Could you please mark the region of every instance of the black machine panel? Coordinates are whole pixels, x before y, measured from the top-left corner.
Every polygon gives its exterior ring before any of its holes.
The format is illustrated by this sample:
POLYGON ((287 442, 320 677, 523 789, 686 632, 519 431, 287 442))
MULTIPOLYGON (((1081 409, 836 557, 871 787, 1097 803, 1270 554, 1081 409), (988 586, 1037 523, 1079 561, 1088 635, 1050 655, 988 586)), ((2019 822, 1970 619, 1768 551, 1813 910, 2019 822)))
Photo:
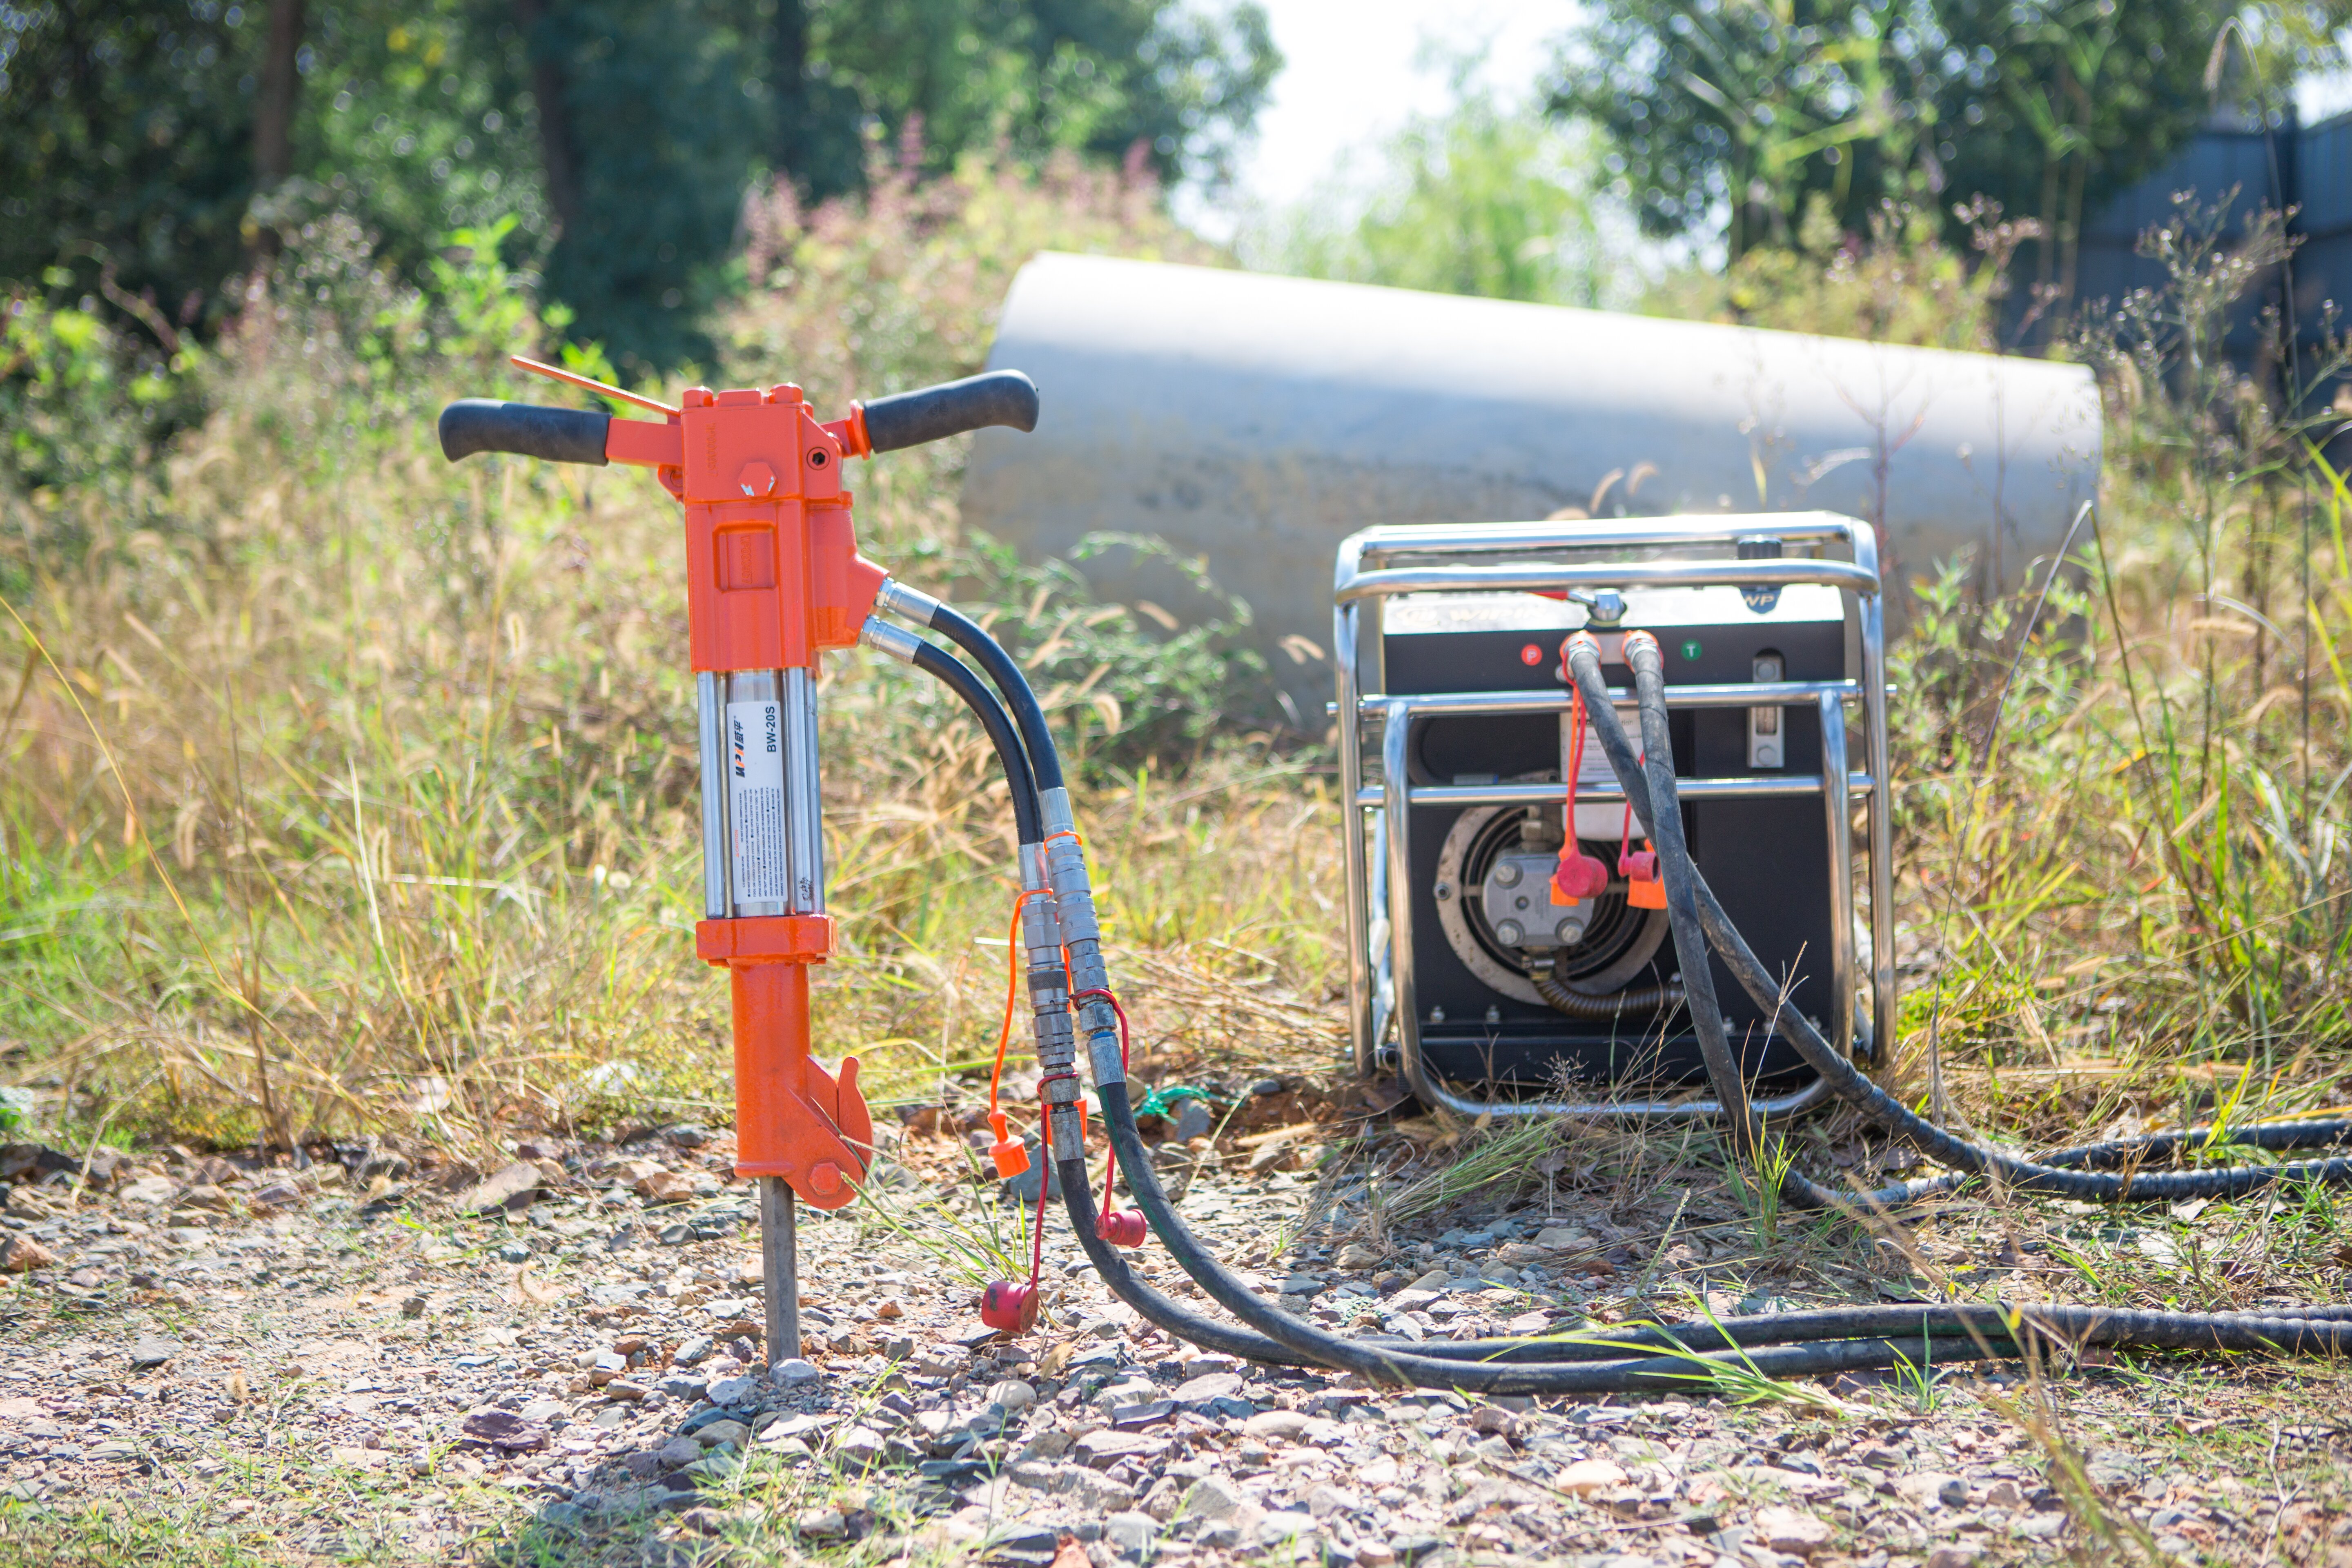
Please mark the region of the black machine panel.
MULTIPOLYGON (((1559 845, 1561 812, 1521 827, 1525 807, 1414 807, 1411 825, 1414 964, 1423 1053, 1445 1079, 1542 1086, 1694 1080, 1703 1075, 1696 1040, 1679 1009, 1630 1008, 1614 1019, 1570 1019, 1534 993, 1494 935, 1475 879, 1525 834, 1537 855, 1559 845), (1486 973, 1475 973, 1456 946, 1467 940, 1486 973), (1442 885, 1455 925, 1449 936, 1440 907, 1442 885)), ((1806 796, 1685 802, 1685 829, 1699 868, 1766 963, 1792 980, 1794 1005, 1820 1020, 1832 1014, 1828 836, 1822 799, 1806 796)), ((1621 629, 1648 629, 1665 648, 1668 685, 1750 683, 1761 659, 1778 659, 1780 679, 1822 681, 1847 676, 1841 598, 1832 589, 1791 589, 1744 598, 1738 588, 1633 592, 1621 629)), ((1400 600, 1389 608, 1381 689, 1395 696, 1560 687, 1559 647, 1582 612, 1534 595, 1482 595, 1451 615, 1444 601, 1400 600)), ((1407 749, 1415 784, 1560 781, 1560 721, 1556 715, 1418 718, 1407 749)), ((1660 986, 1679 971, 1662 913, 1626 910, 1614 829, 1605 842, 1578 836, 1613 872, 1583 942, 1540 953, 1568 973, 1580 963, 1613 994, 1660 986)), ((1679 776, 1696 778, 1821 773, 1820 715, 1811 705, 1780 708, 1780 765, 1753 765, 1748 709, 1675 710, 1669 720, 1679 776)), ((1717 959, 1714 986, 1745 1067, 1763 1079, 1787 1077, 1799 1063, 1717 959)), ((1631 671, 1609 665, 1610 684, 1630 691, 1631 671)), ((1639 732, 1630 707, 1622 714, 1638 744, 1639 732)))

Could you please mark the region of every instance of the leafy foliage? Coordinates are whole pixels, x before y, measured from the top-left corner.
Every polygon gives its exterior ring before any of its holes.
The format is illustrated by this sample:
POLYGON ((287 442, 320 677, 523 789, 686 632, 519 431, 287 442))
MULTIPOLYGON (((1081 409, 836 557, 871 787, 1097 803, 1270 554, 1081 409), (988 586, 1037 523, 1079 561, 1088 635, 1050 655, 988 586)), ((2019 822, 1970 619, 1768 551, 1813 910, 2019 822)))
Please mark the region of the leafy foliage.
POLYGON ((1810 201, 1820 198, 1842 230, 1858 232, 1886 200, 1927 206, 1984 197, 2041 224, 2043 278, 2064 267, 2084 212, 2162 164, 2216 101, 2207 78, 2219 60, 2244 62, 2224 79, 2230 100, 2273 100, 2294 70, 2339 58, 2330 34, 2352 16, 2344 0, 2243 6, 2223 0, 1603 0, 1572 37, 1553 75, 1552 107, 1599 125, 1609 142, 1608 167, 1652 234, 1725 231, 1734 258, 1759 245, 1789 247, 1810 201), (2238 51, 2216 55, 2227 26, 2238 51))
POLYGON ((189 0, 127 8, 41 3, 0 5, 0 280, 65 301, 88 291, 172 333, 218 325, 236 310, 219 286, 310 222, 340 212, 379 237, 387 260, 419 280, 442 234, 514 217, 508 259, 539 266, 550 298, 571 309, 574 337, 597 341, 637 372, 715 354, 701 323, 734 285, 730 258, 743 193, 780 174, 817 199, 856 187, 874 148, 911 133, 939 173, 966 150, 1003 146, 1034 163, 1059 150, 1139 161, 1161 175, 1223 176, 1279 64, 1262 12, 1250 3, 1216 16, 1155 0, 1060 0, 1005 6, 979 0, 891 0, 879 5, 806 5, 803 0, 338 0, 311 7, 297 63, 290 172, 283 180, 257 172, 255 131, 268 44, 269 1, 189 0))

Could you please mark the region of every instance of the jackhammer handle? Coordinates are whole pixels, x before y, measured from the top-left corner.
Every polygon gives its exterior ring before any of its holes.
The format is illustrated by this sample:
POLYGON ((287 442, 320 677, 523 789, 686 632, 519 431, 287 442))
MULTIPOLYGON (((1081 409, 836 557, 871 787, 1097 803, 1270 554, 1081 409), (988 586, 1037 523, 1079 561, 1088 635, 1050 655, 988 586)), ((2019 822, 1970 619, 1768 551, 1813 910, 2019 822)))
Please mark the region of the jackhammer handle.
POLYGON ((1003 426, 1028 432, 1034 429, 1040 408, 1036 385, 1024 372, 1003 370, 874 400, 863 405, 864 428, 872 452, 882 452, 908 447, 986 426, 1003 426))
POLYGON ((504 452, 551 460, 605 466, 609 414, 470 397, 455 402, 444 408, 437 426, 444 455, 452 462, 479 452, 504 452))

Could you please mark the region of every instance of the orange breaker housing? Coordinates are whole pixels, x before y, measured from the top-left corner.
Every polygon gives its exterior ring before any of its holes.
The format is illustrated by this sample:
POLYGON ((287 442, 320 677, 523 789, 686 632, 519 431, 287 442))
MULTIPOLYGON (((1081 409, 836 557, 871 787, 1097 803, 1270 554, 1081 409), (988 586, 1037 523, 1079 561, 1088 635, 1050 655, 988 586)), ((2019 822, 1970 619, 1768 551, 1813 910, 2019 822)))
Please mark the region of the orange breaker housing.
POLYGON ((707 918, 696 927, 698 955, 730 974, 740 1174, 782 1177, 803 1201, 824 1210, 851 1202, 872 1158, 872 1119, 856 1084, 857 1060, 845 1057, 836 1077, 811 1058, 810 969, 833 952, 835 921, 824 911, 813 680, 821 651, 852 647, 887 573, 858 553, 841 464, 866 448, 860 416, 820 425, 797 386, 688 392, 665 423, 614 418, 606 435, 606 460, 656 468, 657 480, 684 504, 692 664, 703 702, 707 918))

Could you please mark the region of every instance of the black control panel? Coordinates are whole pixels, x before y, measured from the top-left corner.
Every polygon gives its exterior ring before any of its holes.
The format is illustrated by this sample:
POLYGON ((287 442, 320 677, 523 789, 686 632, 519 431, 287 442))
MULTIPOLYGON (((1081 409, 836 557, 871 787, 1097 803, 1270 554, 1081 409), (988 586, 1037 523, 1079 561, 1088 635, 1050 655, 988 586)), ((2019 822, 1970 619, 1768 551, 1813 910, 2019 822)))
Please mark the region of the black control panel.
MULTIPOLYGON (((1513 977, 1514 951, 1471 933, 1465 908, 1478 889, 1454 885, 1515 832, 1525 807, 1414 806, 1410 826, 1415 1005, 1424 1058, 1444 1079, 1542 1088, 1691 1082, 1703 1075, 1696 1040, 1678 1005, 1652 1005, 1600 1021, 1568 1017, 1513 977)), ((1793 796, 1684 802, 1685 828, 1697 865, 1761 960, 1788 979, 1794 1005, 1824 1021, 1832 1012, 1829 840, 1823 800, 1811 793, 1793 796)), ((1847 676, 1843 605, 1833 589, 1759 595, 1726 588, 1633 592, 1619 630, 1647 629, 1664 648, 1668 685, 1754 683, 1761 668, 1786 680, 1831 680, 1847 676)), ((1586 619, 1578 608, 1528 595, 1396 601, 1390 606, 1377 688, 1393 695, 1566 689, 1559 669, 1560 643, 1586 619)), ((1562 721, 1551 714, 1416 718, 1407 745, 1414 785, 1560 782, 1562 721)), ((1675 710, 1669 723, 1679 776, 1696 779, 1822 773, 1819 711, 1810 703, 1778 708, 1768 765, 1758 766, 1748 708, 1675 710)), ((1611 993, 1641 993, 1667 984, 1679 968, 1662 915, 1625 908, 1614 831, 1604 845, 1578 835, 1613 873, 1593 931, 1629 931, 1629 921, 1654 919, 1654 952, 1633 973, 1605 973, 1611 993)), ((1795 1053, 1768 1034, 1766 1016, 1716 960, 1715 984, 1738 1056, 1752 1075, 1772 1079, 1797 1069, 1795 1053)), ((1615 663, 1604 667, 1611 686, 1631 691, 1631 671, 1615 663)), ((1549 817, 1555 845, 1564 819, 1556 809, 1549 817)), ((1564 972, 1579 949, 1555 953, 1564 972)))

